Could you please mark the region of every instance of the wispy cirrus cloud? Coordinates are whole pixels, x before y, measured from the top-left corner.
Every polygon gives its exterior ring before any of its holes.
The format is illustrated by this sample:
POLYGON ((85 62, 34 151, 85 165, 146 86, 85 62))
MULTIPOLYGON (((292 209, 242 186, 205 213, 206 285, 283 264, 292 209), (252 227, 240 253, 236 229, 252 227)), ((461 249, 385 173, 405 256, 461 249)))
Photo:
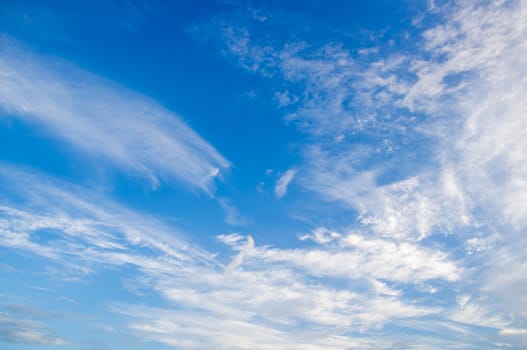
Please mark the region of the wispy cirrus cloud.
POLYGON ((296 169, 290 169, 286 171, 285 171, 278 179, 275 185, 274 191, 275 195, 277 198, 281 198, 285 196, 287 194, 287 190, 289 185, 293 179, 296 173, 296 169))
MULTIPOLYGON (((286 119, 310 136, 295 181, 327 201, 349 208, 349 228, 341 229, 319 227, 301 236, 297 248, 280 248, 257 242, 248 234, 237 233, 217 236, 230 250, 214 254, 185 244, 174 228, 74 187, 3 166, 0 173, 4 192, 18 200, 4 202, 0 212, 0 244, 11 250, 34 253, 46 261, 69 261, 67 268, 87 274, 107 268, 131 267, 140 272, 133 286, 156 297, 140 306, 108 299, 109 309, 125 321, 131 335, 183 349, 343 349, 444 348, 489 349, 523 344, 527 320, 526 305, 525 211, 525 102, 522 96, 526 81, 517 77, 525 70, 526 9, 522 2, 473 4, 451 3, 435 8, 442 17, 418 38, 423 50, 391 53, 383 58, 383 49, 353 53, 337 42, 315 48, 304 41, 279 46, 253 41, 250 30, 228 23, 220 31, 227 48, 246 69, 278 81, 277 102, 285 110, 286 119)), ((283 187, 284 195, 292 175, 283 187)))
POLYGON ((0 106, 8 116, 15 117, 47 131, 52 136, 75 147, 79 151, 94 157, 103 159, 118 168, 149 178, 155 188, 161 180, 176 180, 195 188, 211 193, 214 187, 213 180, 222 171, 229 167, 229 162, 212 146, 203 139, 176 115, 147 97, 91 74, 60 60, 36 55, 12 40, 1 38, 0 43, 0 106))
MULTIPOLYGON (((423 21, 423 15, 413 23, 415 45, 405 41, 378 43, 373 51, 353 50, 338 42, 312 43, 299 39, 286 42, 269 34, 263 38, 257 34, 263 29, 259 23, 229 21, 227 17, 214 21, 224 52, 242 68, 272 80, 275 87, 276 105, 284 110, 285 122, 292 123, 309 136, 303 150, 304 162, 299 168, 298 183, 327 200, 351 209, 348 225, 384 240, 394 240, 400 244, 415 244, 421 249, 436 249, 435 241, 464 259, 469 268, 463 272, 466 283, 457 286, 473 296, 449 316, 453 322, 502 328, 511 319, 518 329, 524 329, 527 321, 522 294, 527 284, 521 273, 525 264, 525 240, 520 233, 525 230, 526 164, 525 142, 527 106, 521 92, 526 90, 527 20, 527 7, 524 1, 487 2, 479 1, 474 3, 452 2, 434 5, 430 21, 423 21), (465 247, 465 251, 458 249, 457 243, 465 247)), ((336 241, 327 235, 318 237, 318 241, 336 241)))
POLYGON ((0 339, 5 342, 12 343, 36 345, 63 345, 67 342, 62 338, 56 335, 48 328, 39 322, 31 319, 26 319, 3 314, 0 314, 0 339))
POLYGON ((225 213, 225 222, 230 225, 237 226, 242 226, 251 223, 251 219, 241 214, 239 211, 230 200, 224 197, 219 197, 218 201, 225 213))
MULTIPOLYGON (((351 255, 338 257, 339 261, 328 262, 337 272, 324 271, 314 267, 314 262, 324 260, 323 252, 314 250, 284 250, 263 246, 257 246, 252 238, 235 234, 219 236, 220 240, 230 245, 239 252, 223 270, 186 268, 169 279, 164 278, 149 280, 148 284, 170 302, 166 308, 139 307, 122 303, 111 305, 116 312, 130 317, 130 331, 143 337, 177 347, 188 349, 207 347, 244 349, 297 348, 321 349, 328 348, 342 349, 357 346, 365 348, 388 348, 393 340, 365 336, 358 339, 347 333, 361 333, 401 319, 424 317, 439 314, 442 310, 438 307, 429 307, 408 299, 373 276, 351 276, 337 271, 345 271, 356 259, 351 255), (361 287, 354 291, 342 286, 345 281, 352 282, 361 287), (305 330, 305 325, 309 325, 309 335, 305 330), (334 281, 326 280, 329 275, 334 281)), ((417 253, 410 266, 402 259, 393 256, 392 262, 396 271, 421 265, 417 253)), ((364 269, 377 259, 372 255, 370 261, 356 261, 356 269, 364 269)), ((423 278, 437 278, 432 272, 423 278)))
POLYGON ((213 347, 217 349, 306 349, 314 350, 323 349, 340 349, 349 348, 374 349, 385 348, 391 342, 379 339, 355 338, 335 336, 323 331, 295 332, 281 330, 252 322, 227 320, 215 315, 209 315, 198 312, 185 313, 181 314, 168 309, 115 305, 114 309, 119 313, 131 317, 130 327, 131 331, 149 340, 163 343, 180 349, 197 349, 205 347, 213 347))
POLYGON ((98 270, 102 266, 116 266, 131 265, 141 269, 165 270, 179 266, 182 261, 200 261, 205 264, 210 258, 209 254, 197 247, 193 247, 186 242, 184 233, 164 224, 155 218, 130 210, 101 195, 67 183, 55 180, 44 175, 3 164, 0 168, 1 189, 8 201, 2 203, 0 207, 0 246, 33 253, 59 265, 68 278, 81 278, 98 270), (144 254, 143 248, 151 249, 156 254, 144 254), (40 242, 45 237, 45 243, 40 242))
POLYGON ((368 338, 355 339, 349 333, 364 332, 398 320, 439 315, 446 310, 441 306, 426 306, 418 300, 429 293, 420 291, 417 298, 402 291, 418 283, 432 283, 458 280, 462 270, 447 254, 413 245, 378 239, 372 239, 358 233, 347 234, 319 229, 302 237, 314 241, 317 246, 294 249, 282 249, 256 244, 250 236, 239 234, 222 235, 217 237, 232 250, 216 255, 185 243, 176 230, 150 217, 133 212, 103 197, 74 186, 3 164, 0 172, 5 200, 0 211, 0 245, 14 252, 31 253, 45 264, 57 265, 64 273, 47 277, 74 282, 110 269, 132 268, 138 272, 131 277, 135 289, 162 300, 152 305, 139 306, 108 299, 109 311, 122 315, 127 323, 116 326, 126 326, 132 335, 185 349, 208 347, 219 348, 284 348, 338 349, 356 346, 375 348, 387 347, 395 340, 368 338), (307 335, 302 324, 309 324, 311 330, 307 335), (357 288, 351 291, 345 286, 352 282, 357 288))
POLYGON ((523 138, 519 137, 525 128, 521 117, 526 113, 525 103, 519 94, 525 82, 515 74, 523 69, 525 22, 525 6, 522 2, 498 3, 477 2, 473 4, 450 3, 435 7, 434 13, 443 17, 428 28, 419 27, 422 35, 415 38, 423 45, 421 50, 391 50, 387 55, 379 48, 365 59, 337 42, 317 46, 301 41, 278 45, 252 37, 250 21, 240 24, 216 21, 227 51, 244 68, 274 79, 279 87, 277 104, 284 108, 286 121, 295 122, 300 129, 315 137, 305 151, 306 165, 299 182, 327 198, 341 201, 358 210, 360 216, 376 228, 394 235, 404 232, 413 237, 422 239, 434 232, 444 232, 456 227, 464 227, 471 223, 472 216, 486 205, 495 209, 494 218, 505 218, 516 225, 520 223, 524 208, 514 196, 524 192, 522 158, 523 138), (490 162, 497 168, 511 170, 490 176, 490 162), (411 217, 420 218, 414 223, 404 221, 411 217), (492 182, 496 178, 508 180, 500 184, 492 182), (507 196, 493 194, 494 189, 507 196))
MULTIPOLYGON (((382 239, 370 239, 360 234, 350 233, 348 234, 339 234, 334 241, 323 244, 322 248, 286 249, 256 248, 253 244, 238 246, 236 247, 243 252, 243 262, 251 261, 255 264, 259 262, 265 266, 284 263, 306 270, 314 276, 331 277, 354 279, 369 278, 395 282, 413 283, 425 280, 442 279, 449 281, 455 281, 460 278, 462 271, 455 263, 449 260, 448 255, 436 250, 427 249, 414 244, 382 239)), ((314 232, 328 231, 320 227, 314 232)))

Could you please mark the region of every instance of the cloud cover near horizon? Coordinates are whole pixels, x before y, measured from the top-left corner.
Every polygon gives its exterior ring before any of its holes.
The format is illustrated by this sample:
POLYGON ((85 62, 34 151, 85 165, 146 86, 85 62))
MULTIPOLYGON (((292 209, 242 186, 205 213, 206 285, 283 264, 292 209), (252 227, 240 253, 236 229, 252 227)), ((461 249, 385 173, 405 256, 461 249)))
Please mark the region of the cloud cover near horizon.
MULTIPOLYGON (((150 98, 93 75, 61 59, 37 54, 9 39, 2 38, 0 54, 0 102, 6 118, 18 120, 32 128, 44 128, 47 137, 73 146, 85 161, 149 177, 155 186, 137 195, 134 177, 118 178, 102 184, 47 174, 22 159, 0 163, 0 269, 3 279, 10 281, 0 292, 6 301, 0 305, 0 341, 16 350, 18 344, 111 348, 120 346, 131 336, 139 349, 153 345, 179 349, 454 349, 520 349, 527 345, 527 253, 527 152, 527 103, 522 93, 527 90, 527 5, 526 1, 474 2, 448 2, 409 9, 405 3, 391 4, 409 16, 372 28, 342 27, 335 12, 317 9, 314 4, 300 8, 226 4, 193 18, 180 29, 196 43, 187 49, 206 48, 212 64, 227 65, 242 77, 224 84, 244 110, 241 94, 252 104, 267 106, 282 126, 266 135, 269 143, 289 138, 285 157, 282 148, 272 157, 265 156, 273 150, 230 143, 235 133, 251 135, 238 114, 231 125, 221 126, 221 114, 208 116, 205 131, 231 152, 226 158, 176 116, 150 98), (231 171, 215 189, 213 178, 231 166, 225 158, 234 159, 231 171), (261 176, 274 177, 272 169, 285 169, 268 189, 261 176), (310 28, 323 28, 331 20, 335 30, 314 35, 310 28), (165 186, 172 178, 188 186, 176 191, 165 186), (100 344, 88 344, 86 334, 96 334, 100 344), (248 78, 251 93, 238 94, 246 82, 248 78), (78 285, 89 285, 94 295, 80 291, 78 285), (195 188, 212 195, 200 198, 195 188), (354 40, 341 33, 354 30, 354 40)), ((342 11, 358 11, 357 24, 372 9, 362 4, 342 11)), ((147 15, 163 21, 162 8, 152 6, 147 15)), ((153 35, 150 21, 143 34, 153 35)))

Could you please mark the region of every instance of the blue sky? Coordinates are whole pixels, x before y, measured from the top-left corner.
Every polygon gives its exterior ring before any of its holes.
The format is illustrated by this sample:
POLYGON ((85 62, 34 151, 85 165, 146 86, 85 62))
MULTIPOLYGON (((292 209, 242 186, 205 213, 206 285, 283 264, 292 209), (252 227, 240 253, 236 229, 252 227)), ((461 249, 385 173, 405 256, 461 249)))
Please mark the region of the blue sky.
POLYGON ((523 1, 177 1, 22 1, 0 3, 0 349, 113 349, 524 349, 527 345, 527 101, 527 3, 523 1))

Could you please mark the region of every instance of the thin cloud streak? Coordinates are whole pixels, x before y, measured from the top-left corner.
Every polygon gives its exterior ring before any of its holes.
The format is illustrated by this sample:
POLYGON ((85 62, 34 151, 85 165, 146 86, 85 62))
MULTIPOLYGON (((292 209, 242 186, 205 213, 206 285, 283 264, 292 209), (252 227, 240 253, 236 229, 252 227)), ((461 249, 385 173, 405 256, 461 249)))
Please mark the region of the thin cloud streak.
POLYGON ((219 197, 218 201, 225 213, 225 222, 230 225, 235 226, 243 226, 251 223, 251 219, 241 214, 237 208, 233 204, 230 200, 224 197, 219 197))
POLYGON ((132 211, 101 195, 85 189, 52 179, 40 174, 2 164, 0 168, 1 190, 9 200, 0 206, 0 245, 16 249, 28 251, 66 266, 80 277, 97 270, 98 265, 121 265, 128 264, 147 269, 166 269, 168 265, 179 266, 184 261, 200 261, 205 264, 210 263, 211 256, 203 250, 191 246, 185 239, 184 233, 159 221, 152 217, 132 211), (47 244, 38 243, 38 237, 43 229, 58 233, 58 237, 47 244), (141 251, 141 247, 148 247, 159 254, 161 258, 145 256, 141 251), (10 204, 13 201, 23 208, 10 204), (167 263, 160 264, 159 259, 167 263))
POLYGON ((3 37, 0 41, 0 107, 10 116, 18 118, 38 127, 43 127, 50 135, 70 144, 80 151, 95 157, 101 157, 120 169, 147 177, 156 188, 162 180, 168 181, 176 180, 209 193, 214 191, 213 179, 230 166, 229 162, 216 150, 189 127, 176 115, 151 99, 93 75, 62 61, 36 55, 3 37))
POLYGON ((274 191, 276 198, 280 198, 284 197, 287 193, 288 187, 291 182, 296 174, 296 170, 294 169, 289 169, 281 175, 277 181, 275 186, 274 191))
POLYGON ((51 330, 44 326, 39 322, 29 319, 14 317, 4 314, 0 314, 0 339, 5 342, 17 344, 40 345, 63 345, 67 342, 62 338, 54 334, 51 330))

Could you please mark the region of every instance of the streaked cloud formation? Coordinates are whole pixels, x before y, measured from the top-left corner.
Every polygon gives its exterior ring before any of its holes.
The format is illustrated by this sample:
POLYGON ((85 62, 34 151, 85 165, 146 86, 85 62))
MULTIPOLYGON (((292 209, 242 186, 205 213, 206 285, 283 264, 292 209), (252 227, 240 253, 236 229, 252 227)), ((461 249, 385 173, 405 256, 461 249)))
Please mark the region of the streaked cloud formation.
POLYGON ((96 158, 102 158, 118 168, 149 178, 154 188, 158 186, 160 180, 178 180, 191 186, 211 193, 213 189, 213 179, 223 170, 229 167, 229 162, 217 151, 184 123, 180 118, 149 98, 91 74, 61 60, 35 55, 11 40, 3 38, 0 42, 0 65, 1 72, 0 105, 10 116, 19 118, 46 130, 51 135, 96 158))
MULTIPOLYGON (((369 38, 363 46, 336 31, 313 38, 309 28, 318 28, 318 13, 303 13, 302 32, 286 8, 225 5, 184 28, 217 59, 249 78, 253 104, 261 103, 282 119, 289 148, 297 154, 273 161, 248 146, 233 143, 241 163, 232 168, 234 181, 226 178, 215 199, 160 191, 154 199, 135 193, 124 196, 97 184, 90 186, 5 162, 0 164, 0 254, 7 257, 0 274, 13 277, 0 310, 0 339, 6 343, 56 345, 78 343, 74 333, 58 323, 44 327, 45 316, 29 321, 45 300, 45 310, 38 315, 56 315, 58 301, 79 299, 83 321, 72 322, 106 339, 109 348, 122 337, 145 349, 157 343, 177 349, 521 349, 527 346, 527 239, 525 235, 527 211, 527 99, 527 5, 525 1, 431 3, 400 28, 354 31, 369 38), (31 278, 46 286, 32 293, 47 293, 55 298, 23 298, 15 292, 31 278), (273 194, 255 188, 265 170, 267 177, 277 175, 273 194), (94 293, 69 295, 68 291, 83 283, 94 293), (208 201, 222 208, 216 216, 208 201), (272 97, 273 101, 258 101, 260 94, 272 97), (287 191, 291 184, 302 191, 287 191)), ((154 185, 174 179, 212 195, 214 177, 231 165, 223 156, 173 114, 149 98, 89 74, 63 61, 43 57, 4 39, 0 53, 0 103, 8 117, 18 118, 31 126, 42 126, 50 137, 69 144, 92 161, 149 177, 154 185)), ((234 133, 235 125, 223 126, 211 117, 211 134, 234 133)), ((247 87, 242 78, 236 78, 233 96, 247 87)))
MULTIPOLYGON (((337 42, 319 48, 304 42, 289 43, 283 46, 268 45, 252 35, 251 26, 239 28, 220 21, 226 46, 242 67, 267 77, 280 73, 286 89, 276 93, 278 105, 286 110, 286 121, 295 122, 301 130, 313 136, 316 142, 306 146, 304 152, 306 164, 301 181, 305 187, 318 193, 327 200, 340 202, 358 213, 359 224, 373 234, 405 241, 419 241, 453 234, 461 241, 466 240, 467 251, 475 255, 467 263, 474 267, 485 261, 484 279, 474 291, 483 297, 496 301, 515 300, 501 305, 521 324, 526 324, 525 311, 512 310, 507 304, 518 306, 519 294, 510 299, 514 290, 524 290, 527 281, 516 273, 526 256, 518 247, 526 243, 520 236, 525 226, 521 219, 524 208, 518 196, 526 196, 524 164, 524 142, 526 103, 520 92, 525 90, 525 79, 517 79, 525 70, 527 22, 526 5, 522 1, 502 3, 479 2, 474 4, 448 3, 431 10, 443 21, 427 29, 420 18, 414 24, 422 31, 421 41, 424 50, 403 50, 386 55, 381 47, 368 54, 368 60, 364 60, 362 51, 356 56, 337 42), (501 288, 494 284, 506 274, 515 287, 501 288), (516 267, 506 272, 502 254, 508 254, 506 265, 516 267), (364 143, 348 142, 358 137, 364 139, 364 143)), ((485 306, 463 306, 456 321, 500 327, 504 321, 493 323, 480 320, 496 318, 484 312, 485 306)))
POLYGON ((251 221, 250 219, 242 215, 238 210, 231 202, 228 198, 221 197, 217 199, 225 214, 225 222, 230 225, 237 226, 242 226, 250 223, 251 221))
MULTIPOLYGON (((287 250, 255 245, 253 238, 236 234, 222 235, 218 238, 237 253, 227 265, 215 260, 212 255, 189 246, 171 229, 152 219, 119 207, 102 197, 93 195, 78 188, 3 165, 2 182, 9 188, 25 188, 15 193, 24 204, 26 211, 11 207, 2 207, 1 234, 0 246, 41 256, 54 266, 55 277, 77 280, 105 269, 131 267, 140 272, 136 279, 137 287, 157 293, 171 305, 188 310, 184 312, 172 312, 170 307, 164 311, 116 303, 111 308, 114 312, 132 317, 131 330, 149 338, 186 349, 207 346, 219 348, 240 348, 240 344, 262 344, 263 348, 273 345, 282 347, 308 345, 300 340, 306 335, 302 330, 289 335, 287 325, 307 322, 326 332, 335 327, 365 331, 393 319, 437 314, 441 309, 403 303, 399 298, 400 293, 380 281, 400 282, 459 279, 459 268, 442 253, 421 251, 418 247, 397 246, 387 241, 371 241, 357 234, 335 234, 338 244, 309 249, 287 250), (342 280, 357 280, 366 290, 362 294, 330 285, 324 286, 315 282, 320 277, 342 280), (232 333, 234 325, 247 331, 232 333), (216 332, 225 333, 225 337, 213 337, 216 332), (382 254, 384 250, 393 252, 391 256, 382 254), (50 236, 42 242, 43 235, 50 236), (349 313, 357 316, 349 319, 349 313)), ((335 335, 316 341, 311 348, 338 347, 347 340, 335 335)))
POLYGON ((1 339, 10 343, 29 344, 42 345, 64 345, 64 340, 49 333, 48 329, 38 322, 28 319, 20 319, 12 318, 8 316, 0 315, 0 339, 1 339))
POLYGON ((279 178, 276 183, 274 191, 276 198, 280 198, 286 195, 287 191, 289 185, 293 179, 296 173, 296 169, 290 169, 286 171, 279 177, 279 178))

